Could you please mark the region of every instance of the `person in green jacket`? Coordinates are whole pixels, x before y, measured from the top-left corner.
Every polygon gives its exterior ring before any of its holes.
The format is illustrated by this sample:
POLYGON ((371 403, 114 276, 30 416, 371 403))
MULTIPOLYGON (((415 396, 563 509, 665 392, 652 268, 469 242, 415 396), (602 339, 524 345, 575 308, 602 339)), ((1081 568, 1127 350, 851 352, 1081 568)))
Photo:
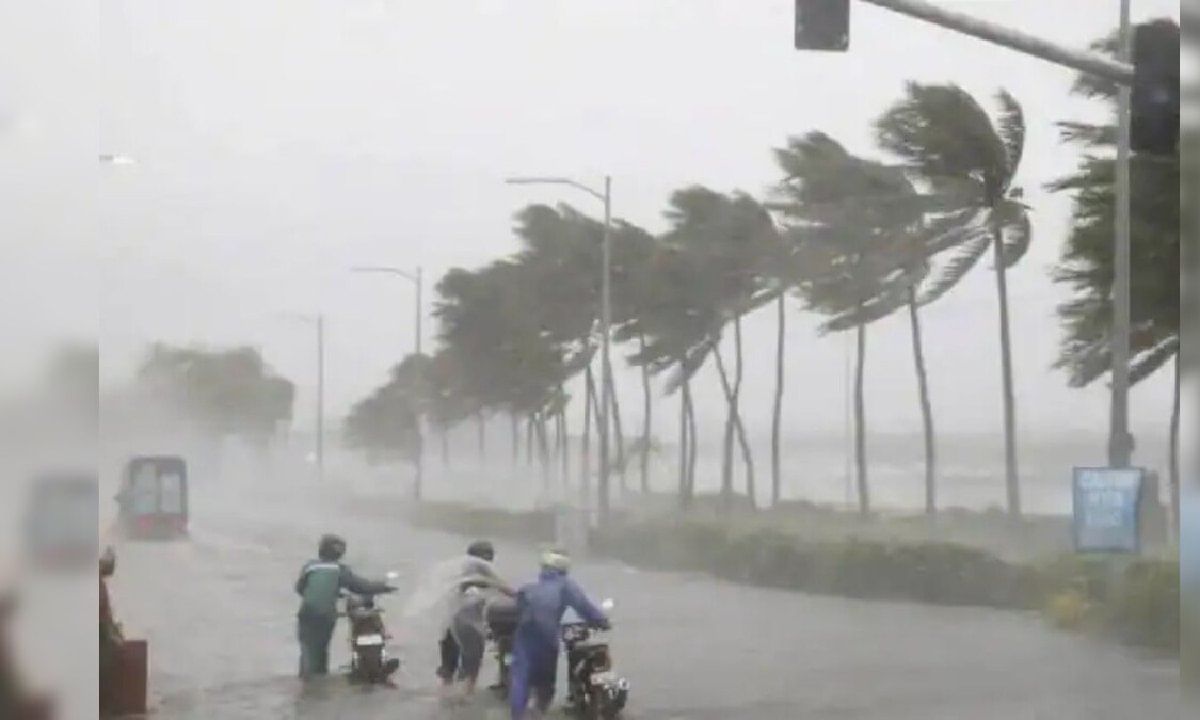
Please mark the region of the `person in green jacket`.
POLYGON ((317 559, 304 563, 294 589, 302 598, 297 617, 297 635, 301 650, 300 663, 300 677, 305 679, 315 676, 328 674, 328 650, 338 616, 337 602, 343 589, 359 595, 376 595, 394 592, 394 588, 383 582, 363 579, 341 562, 346 550, 346 541, 337 535, 327 534, 320 539, 317 559))

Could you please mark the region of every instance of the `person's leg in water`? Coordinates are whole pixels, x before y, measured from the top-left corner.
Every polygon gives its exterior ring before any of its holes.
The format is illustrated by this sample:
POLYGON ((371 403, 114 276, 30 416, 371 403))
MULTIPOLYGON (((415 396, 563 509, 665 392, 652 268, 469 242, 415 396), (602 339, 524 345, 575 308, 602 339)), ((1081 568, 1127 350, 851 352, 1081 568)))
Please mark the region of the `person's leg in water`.
POLYGON ((557 647, 552 645, 543 647, 532 647, 518 639, 514 647, 511 675, 510 707, 512 720, 524 720, 531 695, 536 702, 536 708, 542 716, 552 703, 555 691, 557 664, 557 647))
POLYGON ((510 720, 524 720, 530 697, 530 658, 524 644, 518 641, 514 644, 512 661, 509 674, 510 686, 509 690, 510 720))
POLYGON ((445 688, 451 685, 458 670, 460 659, 460 648, 450 628, 447 629, 439 643, 441 663, 436 673, 445 688))
POLYGON ((463 695, 468 696, 474 693, 478 678, 482 665, 485 646, 485 638, 482 630, 472 623, 463 621, 456 621, 452 627, 453 635, 460 651, 457 678, 462 684, 463 695))
POLYGON ((300 678, 306 678, 328 674, 328 651, 337 619, 311 616, 301 616, 298 620, 298 637, 301 648, 300 669, 300 678))

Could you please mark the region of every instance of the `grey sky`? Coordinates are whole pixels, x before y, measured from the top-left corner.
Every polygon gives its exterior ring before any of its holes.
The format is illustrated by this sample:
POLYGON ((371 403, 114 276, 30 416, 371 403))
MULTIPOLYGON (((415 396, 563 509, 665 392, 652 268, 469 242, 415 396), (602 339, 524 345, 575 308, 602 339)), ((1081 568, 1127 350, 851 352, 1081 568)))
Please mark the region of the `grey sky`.
MULTIPOLYGON (((905 80, 953 81, 984 97, 1004 85, 1026 106, 1030 130, 1020 181, 1034 210, 1034 246, 1011 279, 1020 421, 1026 433, 1104 429, 1105 389, 1069 390, 1062 374, 1050 371, 1059 337, 1053 306, 1065 296, 1047 278, 1067 228, 1069 200, 1043 192, 1042 183, 1071 168, 1076 155, 1057 142, 1054 120, 1096 115, 1097 107, 1067 96, 1072 72, 862 4, 855 5, 850 54, 797 53, 791 46, 791 0, 422 0, 208 0, 204 3, 102 0, 98 26, 83 2, 53 0, 0 9, 0 163, 6 233, 2 279, 18 339, 93 332, 98 318, 107 378, 124 375, 149 341, 257 344, 275 366, 301 384, 301 418, 309 413, 312 331, 278 316, 281 311, 325 312, 329 321, 328 392, 337 413, 380 382, 388 366, 411 347, 411 289, 389 278, 351 276, 345 269, 359 263, 423 265, 432 280, 453 265, 475 267, 512 250, 511 214, 524 203, 565 201, 592 212, 594 200, 552 189, 503 186, 507 173, 552 173, 592 179, 613 175, 615 213, 655 231, 669 192, 690 182, 761 195, 776 176, 769 151, 792 134, 824 129, 858 152, 871 153, 869 123, 900 93, 905 80), (134 155, 134 167, 95 168, 96 150, 134 155), (47 31, 67 32, 65 45, 48 46, 47 31)), ((934 396, 940 424, 946 431, 1000 432, 1000 402, 993 281, 982 264, 974 278, 925 313, 934 396)), ((842 428, 844 339, 815 337, 811 318, 790 315, 788 431, 797 434, 842 428)), ((967 0, 943 3, 1080 47, 1116 25, 1117 0, 967 0)), ((871 329, 868 393, 872 428, 904 433, 919 428, 907 326, 896 318, 871 329)), ((747 421, 760 433, 769 423, 772 318, 751 320, 747 421)), ((1169 387, 1164 376, 1136 391, 1134 420, 1142 429, 1166 425, 1169 387)), ((1180 14, 1177 1, 1135 0, 1136 18, 1180 14)), ((717 418, 720 398, 710 391, 702 400, 702 414, 717 418)), ((637 383, 628 373, 619 380, 633 407, 637 383)), ((672 413, 663 409, 660 434, 670 434, 672 413)))

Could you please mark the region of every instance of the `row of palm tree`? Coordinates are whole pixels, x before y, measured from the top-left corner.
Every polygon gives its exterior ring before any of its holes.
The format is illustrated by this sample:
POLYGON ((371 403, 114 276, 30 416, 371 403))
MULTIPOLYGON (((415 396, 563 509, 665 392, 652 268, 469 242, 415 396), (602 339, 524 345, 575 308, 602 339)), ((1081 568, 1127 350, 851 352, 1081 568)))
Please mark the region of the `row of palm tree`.
MULTIPOLYGON (((1001 91, 994 115, 958 86, 909 84, 904 96, 875 121, 876 139, 885 161, 854 156, 830 136, 816 132, 792 139, 774 153, 780 175, 765 200, 693 186, 674 192, 664 213, 669 228, 658 236, 620 220, 613 225, 613 340, 642 375, 643 425, 637 447, 651 448, 654 378, 679 402, 678 499, 684 509, 694 500, 697 435, 692 388, 702 367, 713 366, 726 407, 720 471, 722 507, 732 507, 739 464, 751 504, 757 495, 757 470, 742 417, 741 392, 745 371, 741 326, 746 315, 773 304, 778 325, 770 466, 772 503, 782 498, 781 436, 787 303, 792 298, 822 317, 821 332, 854 332, 859 353, 854 385, 856 465, 859 509, 870 512, 864 385, 869 325, 900 311, 909 315, 925 439, 927 512, 937 511, 935 427, 922 341, 920 309, 946 296, 991 249, 997 288, 1006 447, 1006 491, 1010 513, 1020 514, 1011 347, 1008 323, 1007 270, 1022 257, 1030 241, 1030 220, 1014 182, 1024 146, 1024 118, 1017 100, 1001 91)), ((567 437, 568 387, 578 378, 582 387, 583 419, 578 473, 582 490, 591 493, 591 434, 600 403, 606 403, 614 420, 616 465, 624 480, 627 461, 617 396, 598 397, 593 362, 597 352, 602 224, 568 206, 533 205, 516 214, 519 252, 475 271, 452 269, 437 286, 440 349, 425 365, 435 369, 416 394, 399 387, 398 377, 358 406, 351 418, 368 415, 382 397, 399 398, 442 429, 477 417, 506 413, 513 418, 515 449, 522 420, 550 478, 549 423, 558 439, 567 437)), ((647 451, 640 452, 641 489, 649 490, 647 451)), ((564 440, 555 442, 565 479, 570 467, 564 440)))

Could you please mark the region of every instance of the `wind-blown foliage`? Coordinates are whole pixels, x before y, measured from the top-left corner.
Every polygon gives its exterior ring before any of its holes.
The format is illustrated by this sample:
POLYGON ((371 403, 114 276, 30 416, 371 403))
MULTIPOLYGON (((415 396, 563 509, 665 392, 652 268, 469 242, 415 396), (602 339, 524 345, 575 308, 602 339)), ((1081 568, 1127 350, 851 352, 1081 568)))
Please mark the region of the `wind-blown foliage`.
POLYGON ((137 381, 143 390, 170 403, 204 432, 214 437, 238 436, 260 445, 267 443, 281 422, 291 421, 294 388, 291 382, 275 374, 263 361, 257 350, 250 348, 237 348, 219 351, 173 347, 156 343, 138 372, 137 381))
POLYGON ((905 97, 882 115, 876 124, 878 145, 896 157, 935 192, 950 199, 953 206, 976 210, 951 212, 950 220, 956 227, 943 235, 953 248, 944 266, 933 270, 934 281, 921 293, 920 302, 931 302, 963 279, 990 246, 998 295, 1006 470, 1006 494, 1009 513, 1015 517, 1022 513, 1016 443, 1016 416, 1006 272, 1026 254, 1033 233, 1021 189, 1014 184, 1023 154, 1025 123, 1021 106, 1006 90, 998 92, 995 119, 968 93, 955 85, 928 85, 908 83, 905 97))

